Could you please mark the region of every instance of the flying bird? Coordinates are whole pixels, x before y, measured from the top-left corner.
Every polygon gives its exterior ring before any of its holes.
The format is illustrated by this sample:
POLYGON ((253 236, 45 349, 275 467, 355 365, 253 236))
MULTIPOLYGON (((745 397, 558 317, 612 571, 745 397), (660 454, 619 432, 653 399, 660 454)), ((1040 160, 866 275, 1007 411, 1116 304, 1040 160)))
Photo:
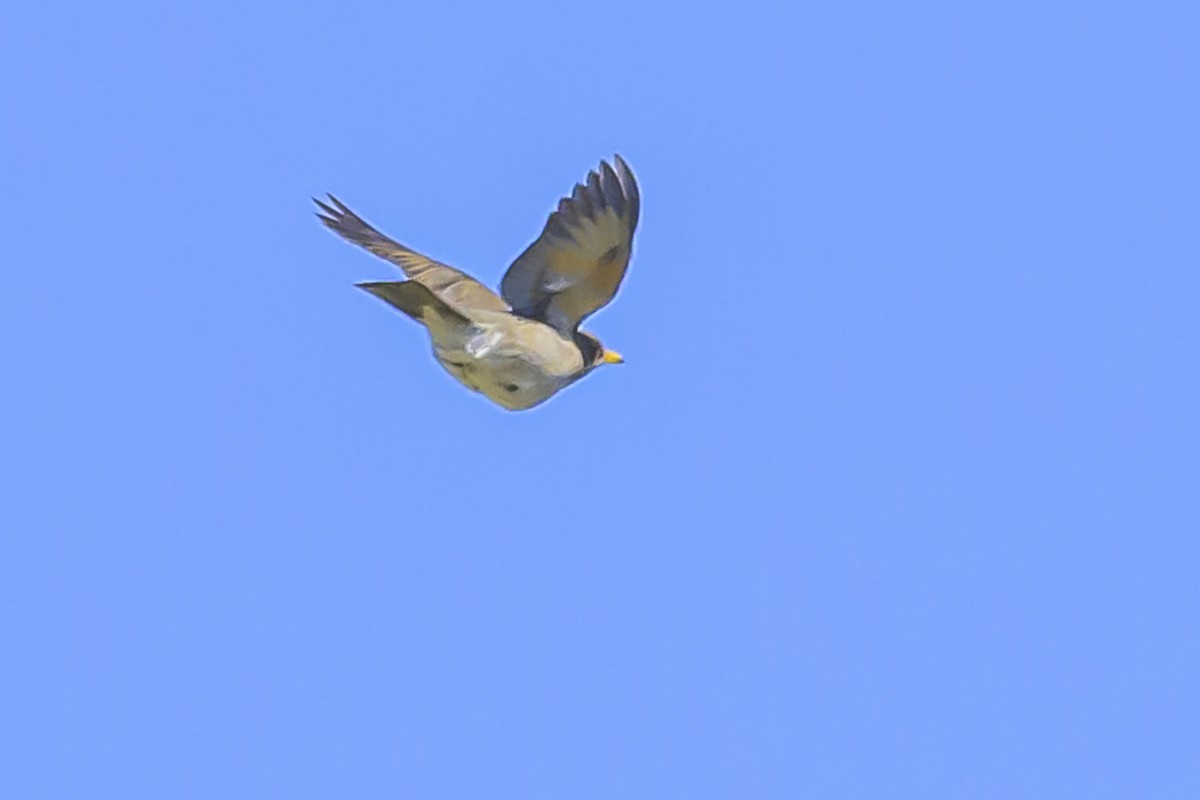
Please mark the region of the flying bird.
POLYGON ((603 160, 550 215, 539 237, 512 263, 502 279, 500 295, 459 270, 426 257, 383 235, 330 194, 328 203, 313 199, 322 211, 316 217, 339 236, 398 266, 409 280, 356 284, 425 326, 430 336, 435 359, 459 382, 509 410, 524 410, 538 405, 601 365, 623 363, 623 358, 580 327, 582 320, 612 300, 627 270, 640 209, 640 195, 633 173, 618 154, 611 165, 603 160))

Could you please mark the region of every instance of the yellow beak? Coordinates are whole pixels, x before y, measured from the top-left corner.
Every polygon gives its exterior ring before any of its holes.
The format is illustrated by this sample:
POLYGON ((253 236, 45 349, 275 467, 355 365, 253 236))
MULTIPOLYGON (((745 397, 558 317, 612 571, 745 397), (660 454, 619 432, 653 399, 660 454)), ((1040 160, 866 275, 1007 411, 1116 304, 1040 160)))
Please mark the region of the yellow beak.
POLYGON ((605 349, 604 353, 602 357, 602 362, 606 364, 622 364, 626 360, 618 353, 616 351, 605 349))

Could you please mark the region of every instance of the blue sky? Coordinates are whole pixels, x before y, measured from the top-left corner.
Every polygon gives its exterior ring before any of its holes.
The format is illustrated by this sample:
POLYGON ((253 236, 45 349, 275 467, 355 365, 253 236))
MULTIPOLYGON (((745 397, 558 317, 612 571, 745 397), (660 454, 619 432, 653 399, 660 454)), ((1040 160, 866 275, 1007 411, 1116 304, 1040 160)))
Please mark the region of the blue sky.
POLYGON ((1199 389, 1200 12, 1187 3, 419 4, 378 3, 9 3, 0 14, 0 371, 0 643, 0 796, 19 798, 545 798, 1196 797, 1200 789, 1199 389), (335 239, 312 218, 309 197, 331 190, 396 239, 495 283, 572 184, 614 151, 626 156, 642 183, 643 213, 630 274, 616 301, 588 324, 629 363, 596 372, 532 413, 506 414, 458 386, 433 363, 421 331, 352 284, 395 276, 388 265, 335 239))

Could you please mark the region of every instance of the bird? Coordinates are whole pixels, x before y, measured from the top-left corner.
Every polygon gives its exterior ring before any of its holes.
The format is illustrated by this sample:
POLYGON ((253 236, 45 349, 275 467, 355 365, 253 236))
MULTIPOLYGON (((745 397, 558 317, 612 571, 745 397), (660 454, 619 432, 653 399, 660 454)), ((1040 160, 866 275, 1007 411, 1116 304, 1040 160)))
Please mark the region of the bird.
POLYGON ((435 359, 454 379, 509 411, 532 409, 602 365, 625 363, 622 356, 579 327, 584 319, 613 300, 628 268, 640 212, 640 192, 632 170, 618 153, 611 162, 604 160, 552 210, 539 236, 510 264, 501 281, 499 295, 463 271, 429 258, 382 234, 330 193, 328 203, 312 198, 320 210, 315 216, 338 236, 401 268, 407 280, 362 282, 356 285, 423 325, 429 334, 435 359))

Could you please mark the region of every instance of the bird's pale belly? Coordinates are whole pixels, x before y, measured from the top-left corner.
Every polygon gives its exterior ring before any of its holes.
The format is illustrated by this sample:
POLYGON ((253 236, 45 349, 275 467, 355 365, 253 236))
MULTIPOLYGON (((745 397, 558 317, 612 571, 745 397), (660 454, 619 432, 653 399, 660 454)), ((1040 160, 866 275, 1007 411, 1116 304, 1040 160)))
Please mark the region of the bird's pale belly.
POLYGON ((454 377, 465 386, 484 395, 496 403, 509 410, 522 410, 530 408, 548 399, 571 382, 570 378, 551 375, 520 358, 491 356, 483 358, 477 358, 463 351, 444 351, 435 347, 435 356, 441 365, 454 377))

